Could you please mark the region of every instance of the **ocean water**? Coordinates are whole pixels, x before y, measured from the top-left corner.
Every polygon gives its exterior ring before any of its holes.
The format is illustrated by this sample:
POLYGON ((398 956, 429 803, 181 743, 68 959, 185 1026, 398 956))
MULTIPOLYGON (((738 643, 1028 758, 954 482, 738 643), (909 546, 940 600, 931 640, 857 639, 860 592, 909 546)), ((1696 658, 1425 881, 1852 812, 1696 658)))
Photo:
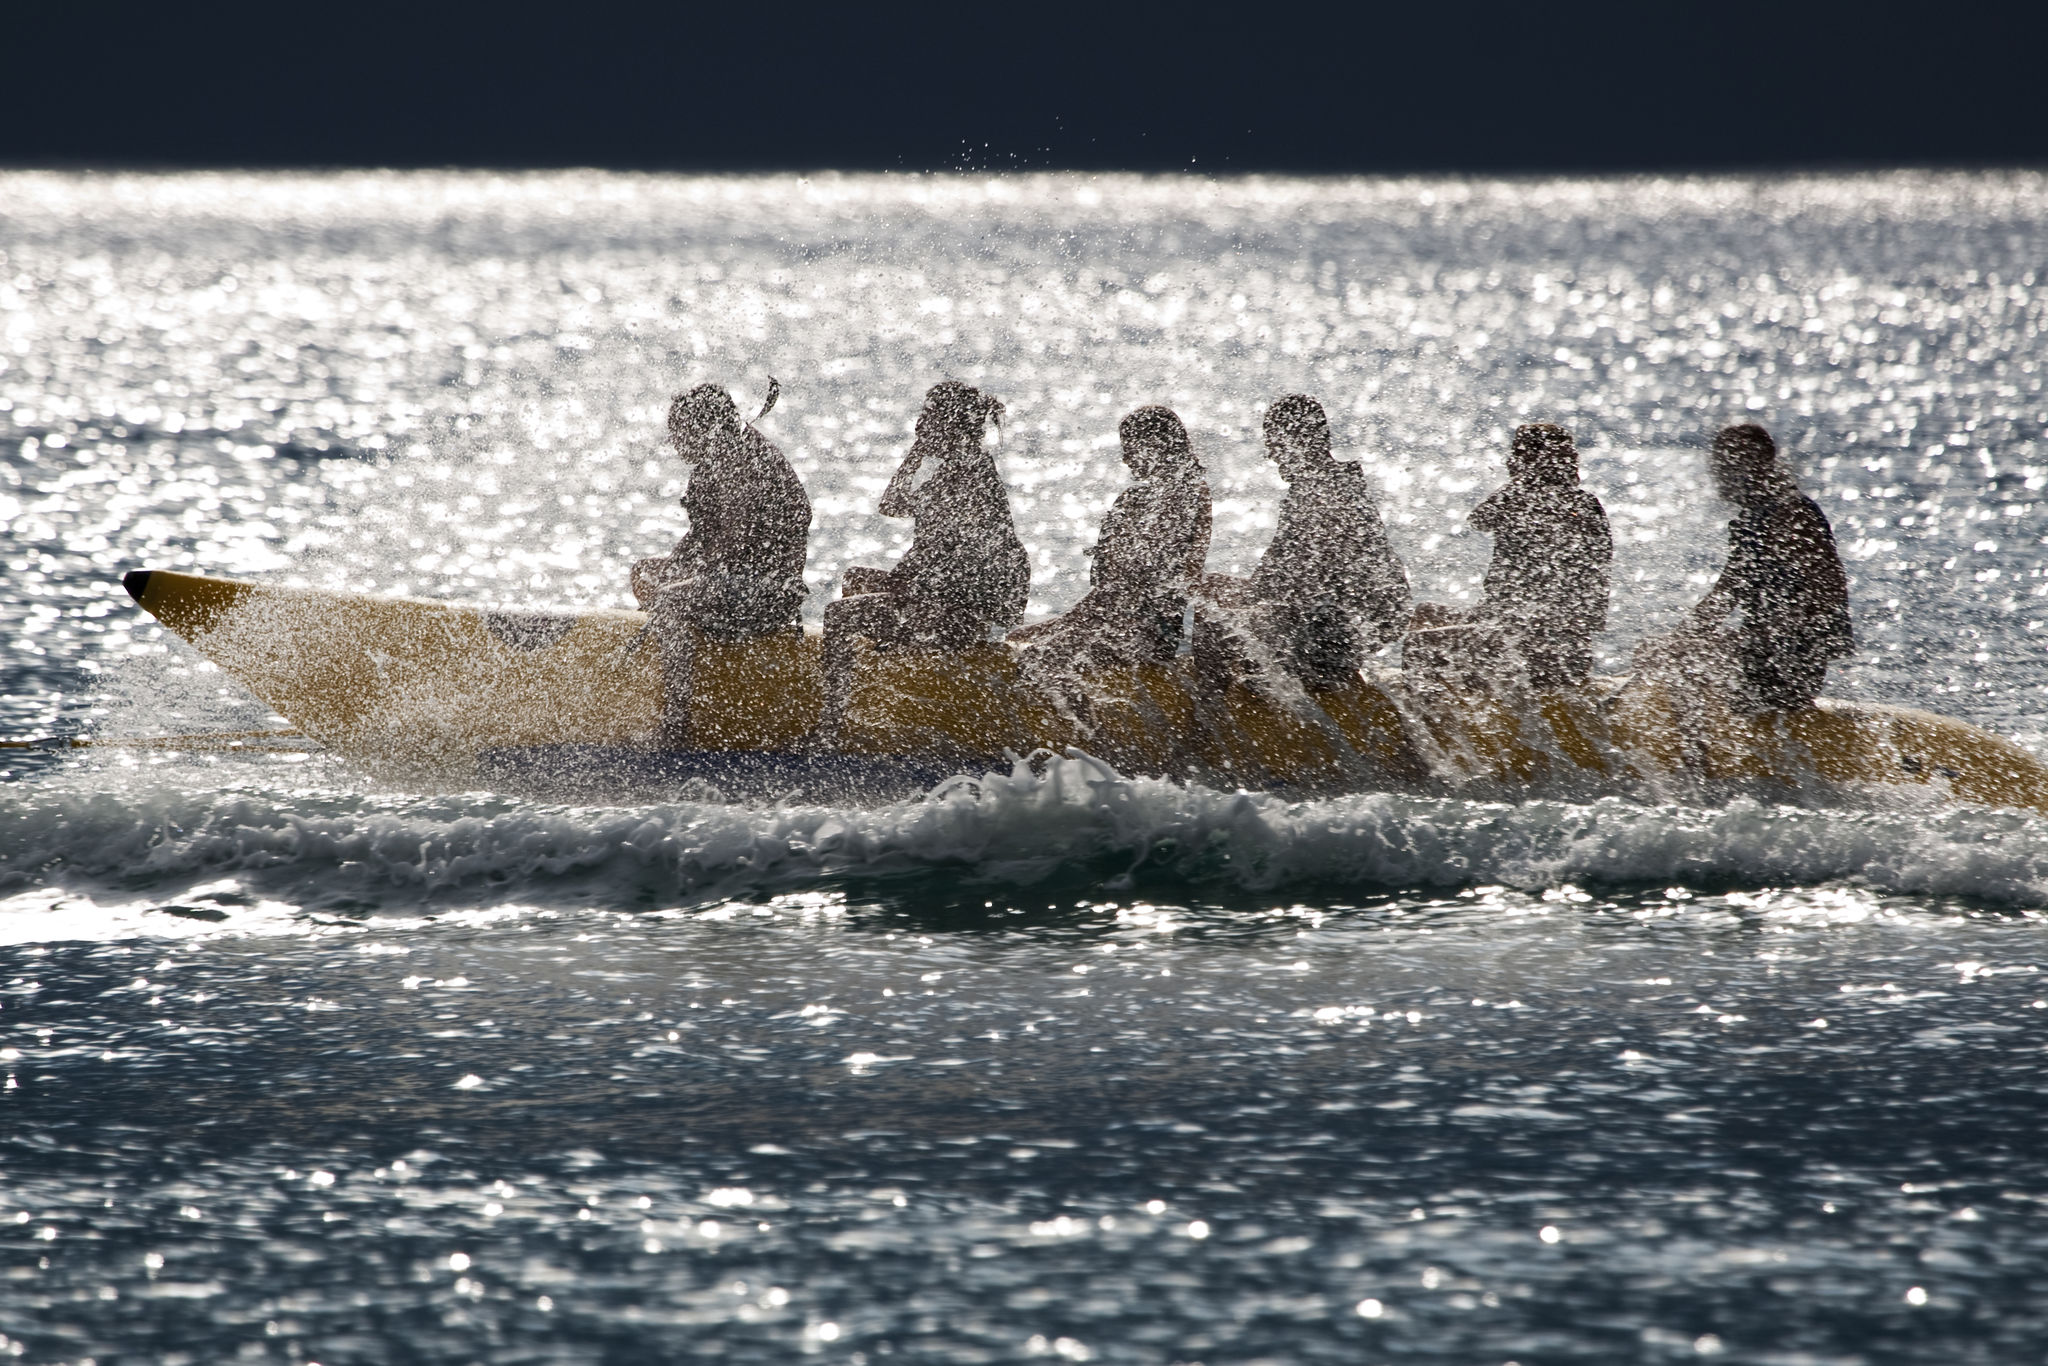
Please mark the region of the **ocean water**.
MULTIPOLYGON (((0 1355, 26 1362, 1323 1361, 2036 1362, 2048 1337, 2048 823, 2034 815, 1838 793, 1805 801, 1495 801, 1369 794, 1302 802, 1125 777, 1084 757, 958 779, 921 801, 868 806, 562 806, 491 794, 392 789, 321 753, 200 754, 114 747, 0 754, 0 1355)), ((0 173, 0 731, 126 738, 282 724, 129 604, 120 572, 158 566, 508 605, 625 604, 625 568, 681 531, 661 419, 671 391, 713 378, 752 408, 775 376, 784 396, 766 422, 813 492, 812 618, 842 566, 900 555, 905 529, 872 513, 927 384, 964 376, 1009 404, 1001 453, 1042 614, 1079 597, 1095 523, 1120 485, 1115 421, 1137 403, 1168 401, 1188 420, 1218 496, 1213 570, 1247 568, 1270 531, 1279 487, 1255 440, 1261 402, 1312 391, 1374 483, 1421 599, 1469 599, 1488 550, 1462 517, 1499 479, 1508 428, 1538 418, 1571 426, 1617 533, 1608 670, 1711 581, 1725 513, 1706 492, 1699 455, 1722 422, 1764 421, 1833 520, 1849 566, 1860 647, 1828 691, 1960 715, 2043 753, 2048 179, 2035 174, 1566 181, 847 177, 702 179, 562 174, 115 175, 0 173)))

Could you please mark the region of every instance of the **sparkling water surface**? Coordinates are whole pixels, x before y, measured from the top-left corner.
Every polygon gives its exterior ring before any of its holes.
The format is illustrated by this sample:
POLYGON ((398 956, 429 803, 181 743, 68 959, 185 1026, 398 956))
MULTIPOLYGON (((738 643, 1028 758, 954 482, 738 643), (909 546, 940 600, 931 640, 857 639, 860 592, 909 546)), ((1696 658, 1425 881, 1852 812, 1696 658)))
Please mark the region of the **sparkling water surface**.
MULTIPOLYGON (((1127 779, 1085 759, 959 779, 925 801, 861 808, 695 804, 570 808, 491 795, 390 790, 326 755, 200 756, 109 748, 0 758, 0 1353, 25 1361, 1368 1361, 2034 1361, 2048 1337, 2048 981, 2048 824, 2033 816, 1850 793, 1790 801, 1491 802, 1369 794, 1305 802, 1127 779)), ((1258 404, 1291 389, 1318 393, 1377 488, 1421 598, 1470 597, 1489 543, 1462 526, 1522 419, 1571 425, 1618 533, 1607 669, 1687 607, 1715 570, 1725 512, 1706 495, 1698 454, 1722 421, 1765 421, 1835 523, 1851 571, 1860 649, 1828 691, 1931 707, 2040 747, 2047 399, 2042 382, 2048 180, 2035 174, 1581 182, 629 177, 592 174, 88 175, 0 174, 0 711, 8 735, 87 729, 111 739, 277 722, 131 607, 119 572, 164 566, 504 604, 623 604, 625 567, 681 531, 660 419, 670 391, 717 378, 751 408, 776 375, 784 396, 766 423, 813 491, 812 618, 842 566, 900 554, 906 528, 872 514, 925 386, 950 373, 1009 403, 1000 459, 1034 566, 1034 614, 1078 598, 1094 525, 1121 482, 1114 423, 1139 402, 1170 401, 1189 421, 1219 497, 1213 569, 1246 568, 1270 530, 1279 486, 1257 450, 1258 404)))

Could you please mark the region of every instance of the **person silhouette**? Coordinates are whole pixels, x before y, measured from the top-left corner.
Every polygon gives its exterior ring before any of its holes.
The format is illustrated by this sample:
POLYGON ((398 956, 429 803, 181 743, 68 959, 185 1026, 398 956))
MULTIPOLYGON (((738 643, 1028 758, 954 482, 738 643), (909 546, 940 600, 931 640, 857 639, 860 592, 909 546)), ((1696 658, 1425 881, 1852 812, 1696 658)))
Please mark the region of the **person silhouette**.
POLYGON ((984 438, 990 421, 1001 423, 1002 403, 963 382, 947 380, 930 388, 918 417, 912 446, 884 493, 878 509, 885 516, 913 518, 913 544, 893 571, 851 566, 842 577, 842 597, 827 607, 824 618, 824 700, 819 722, 808 740, 811 748, 834 748, 851 698, 856 640, 865 639, 882 649, 905 646, 958 651, 987 638, 988 627, 1010 628, 1021 618, 1029 588, 1029 561, 1014 528, 1006 490, 984 438))
POLYGON ((1197 671, 1207 687, 1260 672, 1257 655, 1266 655, 1311 690, 1328 690, 1355 678, 1370 654, 1402 633, 1409 618, 1410 591, 1405 569, 1389 544, 1376 502, 1358 464, 1334 459, 1327 415, 1318 400, 1296 393, 1274 401, 1263 423, 1266 451, 1288 484, 1273 536, 1249 582, 1218 575, 1206 576, 1197 615, 1195 648, 1197 671))
POLYGON ((1708 472, 1718 494, 1738 509, 1727 528, 1727 561, 1717 581, 1691 611, 1689 623, 1666 636, 1645 641, 1636 656, 1644 669, 1674 667, 1698 681, 1717 682, 1739 711, 1795 711, 1812 705, 1823 684, 1829 662, 1852 654, 1854 641, 1846 575, 1828 519, 1816 502, 1802 493, 1769 434, 1760 426, 1748 423, 1722 428, 1708 455, 1708 472))
POLYGON ((1472 528, 1495 536, 1492 556, 1483 581, 1484 597, 1478 607, 1463 613, 1431 603, 1417 608, 1412 625, 1424 633, 1404 645, 1404 663, 1427 670, 1447 649, 1432 647, 1430 627, 1491 626, 1494 632, 1472 635, 1465 652, 1479 675, 1510 670, 1532 686, 1545 689, 1585 683, 1592 669, 1592 638, 1606 626, 1613 549, 1609 524, 1599 499, 1579 485, 1579 459, 1571 434, 1559 425, 1535 422, 1515 429, 1508 458, 1509 482, 1482 501, 1467 520, 1472 528))
POLYGON ((1212 528, 1209 488, 1184 424, 1171 409, 1156 405, 1137 408, 1119 426, 1122 459, 1137 481, 1120 493, 1102 522, 1092 556, 1089 592, 1065 615, 1012 632, 1007 640, 1072 674, 1171 660, 1179 651, 1190 590, 1203 571, 1212 528))
MULTIPOLYGON (((674 398, 667 416, 671 445, 692 470, 682 504, 689 515, 689 531, 667 555, 637 561, 630 573, 631 590, 649 617, 648 629, 660 648, 665 696, 656 741, 663 749, 687 748, 691 741, 690 710, 698 635, 719 641, 740 641, 800 628, 798 614, 807 590, 802 576, 812 509, 800 480, 780 451, 738 413, 729 393, 715 384, 704 384, 674 398)), ((772 387, 764 416, 777 390, 772 387)))

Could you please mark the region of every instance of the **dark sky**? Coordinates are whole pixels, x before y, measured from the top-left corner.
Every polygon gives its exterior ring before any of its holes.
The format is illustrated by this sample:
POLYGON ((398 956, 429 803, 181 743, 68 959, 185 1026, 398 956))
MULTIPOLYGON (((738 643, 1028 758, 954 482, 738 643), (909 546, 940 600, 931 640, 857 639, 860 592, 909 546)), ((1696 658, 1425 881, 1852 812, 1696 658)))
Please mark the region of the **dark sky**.
POLYGON ((1713 169, 1857 165, 2048 165, 2048 5, 1815 3, 1493 3, 1154 5, 827 5, 411 4, 68 4, 46 0, 13 11, 0 81, 0 164, 599 166, 698 169, 1041 167, 1308 171, 1713 169))

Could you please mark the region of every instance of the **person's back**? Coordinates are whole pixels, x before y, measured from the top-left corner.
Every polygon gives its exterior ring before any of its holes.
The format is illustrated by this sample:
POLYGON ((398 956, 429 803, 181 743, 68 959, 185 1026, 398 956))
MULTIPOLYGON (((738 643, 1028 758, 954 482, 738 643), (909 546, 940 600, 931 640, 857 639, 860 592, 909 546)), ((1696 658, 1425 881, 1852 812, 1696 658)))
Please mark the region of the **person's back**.
POLYGON ((1846 573, 1828 520, 1816 502, 1802 493, 1779 459, 1774 443, 1761 427, 1745 424, 1723 430, 1715 442, 1712 471, 1718 490, 1740 509, 1728 526, 1728 558, 1720 579, 1695 611, 1701 621, 1727 615, 1738 635, 1737 656, 1757 702, 1774 710, 1806 707, 1817 696, 1829 661, 1849 655, 1854 646, 1846 573))
POLYGON ((763 623, 794 623, 807 590, 803 578, 812 509, 801 482, 785 456, 751 425, 738 435, 729 459, 701 464, 693 471, 683 500, 692 528, 673 556, 677 567, 726 579, 731 603, 723 615, 733 618, 730 628, 709 620, 701 627, 712 635, 758 633, 763 623))
POLYGON ((878 509, 884 516, 913 517, 913 544, 892 571, 854 565, 842 575, 842 597, 826 607, 823 637, 824 698, 819 720, 807 742, 811 748, 833 748, 852 696, 856 641, 865 640, 881 650, 905 646, 958 651, 986 639, 988 626, 1010 627, 1022 616, 1029 589, 1029 560, 1016 534, 1006 491, 984 439, 989 422, 999 421, 1003 406, 994 398, 958 381, 944 381, 927 392, 910 451, 885 491, 878 509))
POLYGON ((665 747, 680 748, 690 742, 688 715, 697 635, 721 641, 740 641, 795 629, 806 588, 802 577, 812 508, 797 475, 774 445, 740 416, 723 388, 706 384, 674 398, 668 420, 671 442, 692 469, 683 504, 691 519, 688 532, 667 555, 637 562, 631 573, 631 590, 649 614, 649 628, 661 649, 665 699, 658 741, 665 747))
POLYGON ((1181 645, 1184 610, 1206 559, 1212 524, 1208 487, 1184 425, 1170 409, 1154 405, 1136 409, 1118 427, 1122 456, 1137 481, 1119 493, 1104 519, 1091 554, 1090 591, 1066 615, 1011 633, 1011 642, 1036 649, 1036 658, 1076 671, 1172 660, 1181 645))
POLYGON ((1169 658, 1177 650, 1188 596, 1206 561, 1213 523, 1208 485, 1196 466, 1193 472, 1165 472, 1122 491, 1102 524, 1090 569, 1091 594, 1122 614, 1154 623, 1160 634, 1158 657, 1169 658))
POLYGON ((1485 597, 1475 617, 1497 623, 1508 633, 1528 669, 1529 682, 1540 687, 1583 682, 1592 670, 1592 638, 1606 626, 1613 549, 1610 527, 1599 499, 1579 485, 1578 457, 1569 432, 1545 423, 1524 425, 1515 432, 1509 460, 1510 482, 1483 501, 1468 518, 1473 529, 1494 535, 1493 553, 1483 581, 1485 597))
POLYGON ((1360 619, 1363 629, 1380 644, 1393 637, 1388 626, 1398 622, 1405 611, 1408 592, 1405 570, 1391 551, 1375 501, 1357 464, 1334 461, 1296 477, 1283 497, 1275 532, 1253 574, 1254 594, 1261 601, 1302 605, 1333 603, 1360 619))
POLYGON ((1850 655, 1854 646, 1847 579, 1828 520, 1817 504, 1801 492, 1767 432, 1752 423, 1723 428, 1709 453, 1709 474, 1719 496, 1739 509, 1727 528, 1728 556, 1721 575, 1678 630, 1644 640, 1636 650, 1637 670, 1679 684, 1682 705, 1694 694, 1719 697, 1740 711, 1791 711, 1811 706, 1823 684, 1829 662, 1850 655))
POLYGON ((1274 534, 1251 580, 1251 597, 1265 610, 1292 671, 1312 686, 1331 686, 1357 671, 1371 652, 1402 634, 1408 616, 1410 591, 1405 569, 1391 548, 1375 501, 1358 465, 1333 459, 1325 413, 1314 399, 1295 394, 1275 402, 1264 423, 1269 451, 1289 483, 1274 534))
POLYGON ((899 592, 1003 628, 1014 624, 1022 615, 1029 587, 1028 557, 1016 533, 1006 491, 991 455, 978 440, 946 456, 932 476, 909 493, 913 530, 912 545, 893 572, 899 592))

